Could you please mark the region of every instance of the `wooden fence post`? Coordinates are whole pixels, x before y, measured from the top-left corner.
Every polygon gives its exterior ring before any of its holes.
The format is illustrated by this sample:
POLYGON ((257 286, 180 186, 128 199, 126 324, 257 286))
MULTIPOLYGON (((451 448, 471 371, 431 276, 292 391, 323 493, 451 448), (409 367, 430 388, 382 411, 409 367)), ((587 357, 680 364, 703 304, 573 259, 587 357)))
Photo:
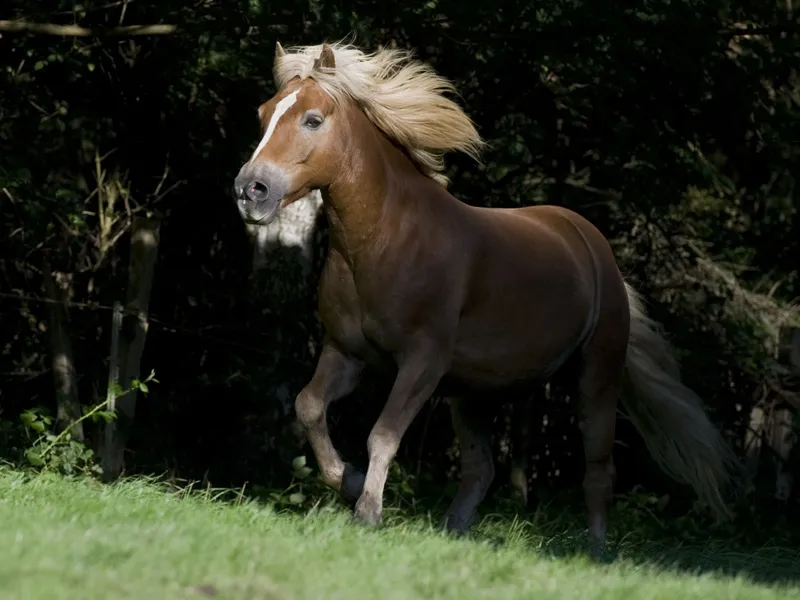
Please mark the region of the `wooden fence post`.
POLYGON ((49 325, 49 332, 52 360, 52 368, 55 386, 57 411, 56 422, 59 429, 71 428, 71 437, 82 442, 84 438, 82 423, 75 423, 81 416, 81 409, 78 397, 74 360, 68 324, 68 313, 65 303, 69 298, 72 283, 70 274, 58 273, 54 279, 51 264, 47 261, 43 266, 44 289, 48 299, 49 325))
POLYGON ((775 498, 786 501, 792 493, 794 475, 791 468, 791 456, 796 452, 797 434, 793 423, 796 415, 800 409, 800 328, 794 327, 781 328, 777 356, 778 361, 787 368, 787 374, 767 383, 764 395, 751 412, 750 425, 746 440, 748 475, 751 482, 758 474, 759 468, 764 467, 774 469, 775 481, 775 498), (765 463, 765 450, 770 455, 765 463))
MULTIPOLYGON (((103 444, 102 457, 103 476, 106 481, 118 478, 124 467, 124 453, 135 413, 137 390, 131 390, 132 380, 140 378, 140 366, 148 328, 148 311, 155 265, 158 252, 160 224, 158 220, 136 217, 133 222, 131 237, 131 250, 127 294, 117 342, 116 357, 112 348, 111 367, 118 370, 119 386, 123 392, 119 397, 111 396, 113 407, 116 411, 116 419, 107 423, 103 444)), ((110 372, 109 381, 111 387, 115 375, 110 372)))
POLYGON ((800 388, 798 380, 800 376, 800 328, 796 327, 790 328, 781 328, 780 336, 779 353, 779 361, 788 367, 789 373, 779 384, 778 396, 776 400, 775 415, 771 443, 776 455, 776 483, 775 496, 781 500, 788 500, 791 495, 794 477, 791 466, 790 461, 797 439, 797 433, 794 427, 794 420, 797 413, 800 409, 800 388))

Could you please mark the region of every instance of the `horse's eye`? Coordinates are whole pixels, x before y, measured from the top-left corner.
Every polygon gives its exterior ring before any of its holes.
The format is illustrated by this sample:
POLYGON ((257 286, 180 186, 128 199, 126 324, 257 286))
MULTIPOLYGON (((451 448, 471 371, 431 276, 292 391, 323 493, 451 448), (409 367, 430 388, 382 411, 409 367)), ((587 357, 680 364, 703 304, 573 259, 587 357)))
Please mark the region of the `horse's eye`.
POLYGON ((303 123, 304 126, 309 129, 314 130, 318 129, 322 124, 324 120, 323 116, 316 112, 309 112, 304 116, 303 123))

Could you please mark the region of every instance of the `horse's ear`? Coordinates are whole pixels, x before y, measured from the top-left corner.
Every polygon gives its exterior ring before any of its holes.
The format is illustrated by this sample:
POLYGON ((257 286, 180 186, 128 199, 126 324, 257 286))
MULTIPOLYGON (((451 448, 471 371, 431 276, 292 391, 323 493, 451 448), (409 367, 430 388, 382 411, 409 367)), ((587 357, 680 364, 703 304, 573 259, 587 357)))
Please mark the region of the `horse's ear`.
POLYGON ((277 86, 281 87, 278 81, 279 79, 277 75, 278 73, 278 64, 279 60, 285 56, 286 54, 283 48, 280 43, 276 40, 275 52, 275 56, 273 64, 273 77, 277 86))
POLYGON ((314 70, 319 70, 320 68, 335 69, 335 59, 333 49, 326 43, 324 43, 319 58, 314 61, 314 70))

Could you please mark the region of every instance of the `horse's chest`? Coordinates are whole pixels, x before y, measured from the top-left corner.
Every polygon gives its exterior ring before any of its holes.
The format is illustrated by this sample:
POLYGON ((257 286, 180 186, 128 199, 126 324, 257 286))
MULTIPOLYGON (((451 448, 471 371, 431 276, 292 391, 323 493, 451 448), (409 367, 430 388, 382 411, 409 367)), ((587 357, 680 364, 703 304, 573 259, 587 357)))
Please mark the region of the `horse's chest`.
POLYGON ((385 344, 387 333, 379 314, 367 297, 360 295, 351 272, 341 264, 335 264, 327 268, 320 283, 320 315, 327 334, 345 351, 370 363, 385 361, 385 344))

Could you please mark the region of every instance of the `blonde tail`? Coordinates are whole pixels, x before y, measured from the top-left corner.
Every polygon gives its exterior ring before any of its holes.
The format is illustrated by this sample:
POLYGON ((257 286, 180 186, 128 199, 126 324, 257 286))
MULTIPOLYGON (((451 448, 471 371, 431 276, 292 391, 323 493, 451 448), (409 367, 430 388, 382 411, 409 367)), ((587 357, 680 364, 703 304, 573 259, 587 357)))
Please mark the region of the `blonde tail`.
POLYGON ((631 325, 626 367, 626 390, 622 402, 628 416, 644 439, 650 453, 662 469, 676 481, 690 485, 702 501, 709 506, 718 519, 730 518, 731 514, 723 498, 723 492, 730 482, 737 461, 735 455, 704 412, 701 399, 691 390, 681 383, 679 369, 668 343, 659 330, 658 324, 648 317, 637 292, 626 283, 631 319, 631 325))

